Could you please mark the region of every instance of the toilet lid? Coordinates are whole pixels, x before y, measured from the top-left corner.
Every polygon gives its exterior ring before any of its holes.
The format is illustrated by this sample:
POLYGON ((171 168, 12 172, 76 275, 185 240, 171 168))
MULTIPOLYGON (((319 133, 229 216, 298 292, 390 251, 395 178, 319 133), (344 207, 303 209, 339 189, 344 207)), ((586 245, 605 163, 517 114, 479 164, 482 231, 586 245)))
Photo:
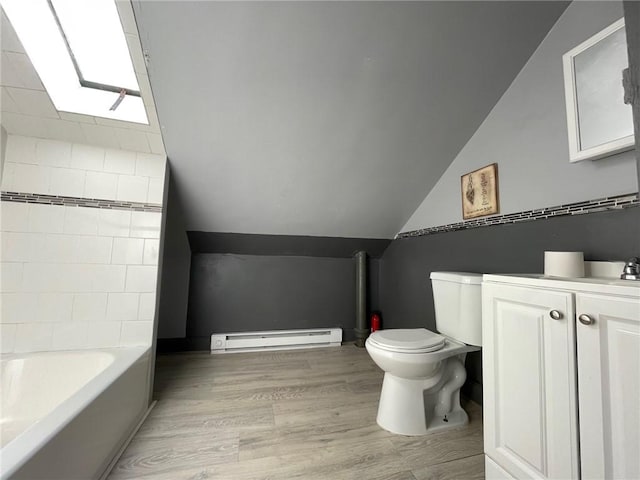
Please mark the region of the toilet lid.
POLYGON ((418 328, 414 329, 396 329, 380 330, 373 333, 369 336, 370 341, 382 348, 393 351, 412 353, 422 353, 431 352, 439 350, 444 346, 445 338, 438 334, 423 328, 418 328))

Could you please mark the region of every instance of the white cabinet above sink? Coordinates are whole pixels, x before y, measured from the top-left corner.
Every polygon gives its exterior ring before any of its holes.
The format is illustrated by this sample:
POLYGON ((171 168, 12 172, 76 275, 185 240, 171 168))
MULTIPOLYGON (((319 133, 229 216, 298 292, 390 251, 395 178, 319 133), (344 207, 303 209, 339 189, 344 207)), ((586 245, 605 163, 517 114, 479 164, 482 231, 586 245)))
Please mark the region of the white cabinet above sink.
POLYGON ((487 478, 584 479, 640 479, 640 282, 590 278, 584 279, 556 280, 538 276, 485 275, 483 283, 483 346, 484 432, 487 478))

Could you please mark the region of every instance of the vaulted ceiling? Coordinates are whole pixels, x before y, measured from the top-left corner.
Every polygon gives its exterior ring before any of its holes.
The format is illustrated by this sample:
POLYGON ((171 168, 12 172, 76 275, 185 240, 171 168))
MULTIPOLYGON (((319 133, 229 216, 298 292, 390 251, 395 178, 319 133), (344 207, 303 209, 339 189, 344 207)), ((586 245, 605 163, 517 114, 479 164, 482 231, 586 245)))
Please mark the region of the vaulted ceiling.
POLYGON ((393 237, 417 207, 520 70, 567 5, 564 2, 271 2, 133 1, 143 47, 150 58, 148 67, 168 155, 185 212, 187 230, 199 231, 385 238, 393 237))

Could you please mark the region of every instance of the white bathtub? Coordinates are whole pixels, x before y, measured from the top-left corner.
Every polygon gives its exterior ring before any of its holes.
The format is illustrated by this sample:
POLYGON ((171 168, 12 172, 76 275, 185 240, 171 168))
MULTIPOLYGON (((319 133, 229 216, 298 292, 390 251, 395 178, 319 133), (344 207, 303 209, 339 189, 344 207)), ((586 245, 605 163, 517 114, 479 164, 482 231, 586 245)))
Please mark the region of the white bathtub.
POLYGON ((138 347, 83 351, 51 352, 3 356, 1 365, 0 472, 0 479, 87 479, 100 478, 146 412, 148 404, 149 360, 149 347, 138 347))

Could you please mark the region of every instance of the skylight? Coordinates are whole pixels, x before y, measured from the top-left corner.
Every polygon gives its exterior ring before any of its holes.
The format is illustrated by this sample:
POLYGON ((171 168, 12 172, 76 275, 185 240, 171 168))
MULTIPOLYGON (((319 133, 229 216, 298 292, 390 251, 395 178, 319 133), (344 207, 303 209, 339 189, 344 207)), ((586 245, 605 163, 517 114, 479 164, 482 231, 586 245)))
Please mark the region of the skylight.
POLYGON ((111 0, 50 0, 53 6, 82 75, 85 80, 101 84, 110 85, 137 91, 139 88, 118 14, 115 3, 111 0))
POLYGON ((55 106, 59 110, 140 123, 148 123, 138 84, 117 9, 114 0, 2 0, 3 7, 55 106))

